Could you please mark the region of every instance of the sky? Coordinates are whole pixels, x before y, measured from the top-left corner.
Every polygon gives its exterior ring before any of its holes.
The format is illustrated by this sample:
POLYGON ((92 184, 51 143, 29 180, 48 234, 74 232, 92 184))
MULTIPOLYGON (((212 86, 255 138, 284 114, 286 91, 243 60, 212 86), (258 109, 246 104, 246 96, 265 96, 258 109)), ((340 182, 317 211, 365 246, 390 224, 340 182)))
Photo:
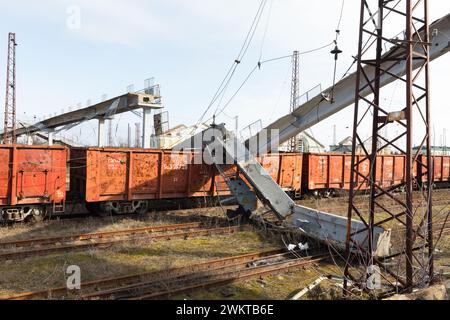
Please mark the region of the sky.
MULTIPOLYGON (((15 0, 2 3, 2 18, 0 22, 0 89, 5 87, 7 40, 8 32, 15 32, 17 40, 17 116, 20 121, 29 121, 68 110, 79 104, 86 105, 87 99, 97 103, 105 93, 110 98, 125 93, 128 85, 133 84, 136 89, 144 88, 144 79, 153 77, 160 86, 165 110, 169 112, 170 127, 180 124, 191 125, 197 123, 239 51, 261 0, 43 0, 39 1, 15 0)), ((303 1, 299 0, 269 0, 249 49, 237 70, 223 99, 222 106, 239 87, 257 62, 292 54, 293 50, 306 51, 320 47, 334 40, 342 2, 338 0, 303 1)), ((291 66, 291 59, 281 59, 264 65, 252 75, 216 122, 225 122, 230 129, 234 129, 236 115, 240 129, 260 119, 265 126, 289 111, 291 66)), ((436 144, 441 144, 445 128, 448 142, 450 133, 448 99, 447 95, 450 70, 450 54, 433 62, 431 67, 433 128, 436 144)), ((300 89, 302 94, 319 84, 325 89, 332 84, 334 61, 329 48, 300 57, 300 89)), ((339 46, 343 53, 338 60, 337 71, 339 79, 351 64, 357 49, 359 1, 346 0, 340 29, 339 46)), ((351 134, 353 111, 351 107, 311 128, 309 132, 325 145, 333 144, 333 126, 336 126, 338 142, 351 134)), ((68 131, 65 135, 81 143, 94 143, 97 129, 95 120, 68 131)), ((141 121, 135 114, 116 115, 114 122, 115 142, 126 141, 127 125, 141 121)), ((450 1, 430 0, 431 21, 450 13, 450 1)), ((392 93, 386 91, 385 100, 402 102, 403 97, 392 89, 392 93)), ((4 102, 4 89, 0 93, 0 101, 4 102)), ((212 116, 215 106, 207 115, 205 120, 212 116)), ((403 30, 399 24, 398 33, 403 30)))

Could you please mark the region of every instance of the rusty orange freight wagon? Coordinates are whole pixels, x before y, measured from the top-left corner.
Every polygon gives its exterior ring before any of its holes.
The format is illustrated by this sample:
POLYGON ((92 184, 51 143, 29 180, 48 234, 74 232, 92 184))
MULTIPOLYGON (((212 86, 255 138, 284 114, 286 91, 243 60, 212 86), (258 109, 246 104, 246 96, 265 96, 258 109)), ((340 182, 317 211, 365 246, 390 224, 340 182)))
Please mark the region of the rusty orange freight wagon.
MULTIPOLYGON (((450 183, 450 156, 442 156, 432 155, 433 163, 433 181, 436 186, 440 186, 447 187, 450 183)), ((418 183, 420 184, 423 182, 427 181, 426 168, 419 165, 419 166, 415 162, 414 168, 414 172, 418 177, 418 183)), ((419 157, 419 163, 427 164, 427 158, 424 154, 419 157)))
MULTIPOLYGON (((192 152, 179 153, 168 150, 137 149, 98 148, 72 148, 70 162, 71 170, 71 190, 86 201, 88 207, 96 211, 111 211, 115 213, 145 211, 149 205, 148 201, 155 200, 193 198, 199 197, 226 196, 230 195, 228 188, 213 166, 205 164, 196 164, 192 159, 196 155, 192 152)), ((269 155, 262 157, 262 161, 271 176, 284 188, 299 193, 301 184, 301 155, 282 154, 284 155, 269 155)), ((227 168, 227 175, 238 174, 236 166, 232 165, 227 168)))
MULTIPOLYGON (((303 181, 302 188, 303 192, 310 192, 327 197, 332 195, 337 190, 350 190, 350 178, 351 160, 352 156, 349 154, 304 154, 303 161, 303 181)), ((386 187, 402 183, 405 178, 405 157, 396 155, 379 155, 377 161, 377 183, 386 187)), ((359 171, 367 177, 370 164, 368 159, 362 161, 364 156, 358 156, 357 161, 361 161, 359 171)), ((363 177, 358 177, 358 190, 366 190, 370 187, 363 177)))
POLYGON ((66 195, 67 149, 63 147, 34 146, 18 145, 0 145, 0 197, 1 219, 10 221, 39 220, 46 215, 55 212, 59 212, 64 210, 64 204, 66 195))
POLYGON ((296 198, 301 195, 302 173, 303 154, 299 153, 280 153, 278 154, 268 154, 259 156, 257 159, 268 173, 274 181, 278 183, 284 191, 288 193, 291 197, 296 198))

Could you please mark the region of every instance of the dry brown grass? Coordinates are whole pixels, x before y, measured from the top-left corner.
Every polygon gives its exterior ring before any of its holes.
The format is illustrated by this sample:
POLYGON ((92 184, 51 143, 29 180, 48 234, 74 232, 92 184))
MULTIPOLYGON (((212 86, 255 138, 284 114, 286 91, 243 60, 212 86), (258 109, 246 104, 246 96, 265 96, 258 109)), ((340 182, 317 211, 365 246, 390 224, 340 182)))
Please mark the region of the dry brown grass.
POLYGON ((159 270, 165 270, 169 268, 184 266, 212 259, 264 250, 275 249, 278 245, 267 241, 255 232, 246 231, 229 235, 151 243, 144 242, 123 244, 112 247, 107 250, 89 250, 82 252, 54 255, 43 257, 36 257, 0 264, 0 271, 2 275, 0 282, 0 295, 7 295, 15 294, 27 291, 36 291, 48 288, 65 286, 65 271, 68 265, 80 265, 82 276, 82 281, 86 281, 108 277, 113 277, 159 270))

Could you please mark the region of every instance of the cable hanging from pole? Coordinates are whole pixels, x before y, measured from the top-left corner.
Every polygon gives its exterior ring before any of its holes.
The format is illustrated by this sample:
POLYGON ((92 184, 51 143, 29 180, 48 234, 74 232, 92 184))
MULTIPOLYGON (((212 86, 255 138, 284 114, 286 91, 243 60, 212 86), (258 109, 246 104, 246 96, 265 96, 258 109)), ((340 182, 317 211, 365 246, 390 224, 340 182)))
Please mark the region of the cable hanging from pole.
POLYGON ((268 0, 261 0, 260 4, 257 10, 257 12, 253 20, 250 28, 246 36, 243 44, 238 54, 218 88, 208 106, 198 121, 194 128, 196 129, 203 119, 207 113, 227 88, 230 82, 234 75, 237 68, 240 64, 245 56, 252 41, 258 26, 265 7, 268 0))

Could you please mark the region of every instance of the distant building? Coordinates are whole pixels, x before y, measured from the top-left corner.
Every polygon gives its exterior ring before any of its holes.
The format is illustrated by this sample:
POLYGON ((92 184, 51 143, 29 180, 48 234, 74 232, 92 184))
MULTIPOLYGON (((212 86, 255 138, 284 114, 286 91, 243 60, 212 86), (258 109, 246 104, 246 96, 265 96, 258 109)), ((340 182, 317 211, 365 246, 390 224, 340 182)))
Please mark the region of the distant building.
MULTIPOLYGON (((297 152, 310 153, 325 153, 326 151, 326 147, 313 137, 307 133, 303 132, 296 136, 297 142, 297 152)), ((279 146, 278 151, 284 152, 289 151, 290 151, 290 143, 289 141, 284 143, 279 146)))
MULTIPOLYGON (((330 152, 337 153, 352 153, 352 137, 349 136, 339 143, 338 145, 334 146, 330 146, 330 152)), ((365 141, 364 141, 363 145, 358 145, 356 149, 356 153, 359 154, 363 154, 365 153, 364 149, 369 153, 371 153, 372 147, 372 142, 371 138, 370 138, 365 141)), ((386 155, 393 154, 392 147, 388 146, 384 148, 380 154, 386 155)), ((381 147, 381 141, 378 141, 378 147, 381 147)))
POLYGON ((352 137, 349 136, 340 142, 339 141, 338 145, 334 145, 330 146, 330 152, 337 153, 351 153, 352 151, 352 137))

